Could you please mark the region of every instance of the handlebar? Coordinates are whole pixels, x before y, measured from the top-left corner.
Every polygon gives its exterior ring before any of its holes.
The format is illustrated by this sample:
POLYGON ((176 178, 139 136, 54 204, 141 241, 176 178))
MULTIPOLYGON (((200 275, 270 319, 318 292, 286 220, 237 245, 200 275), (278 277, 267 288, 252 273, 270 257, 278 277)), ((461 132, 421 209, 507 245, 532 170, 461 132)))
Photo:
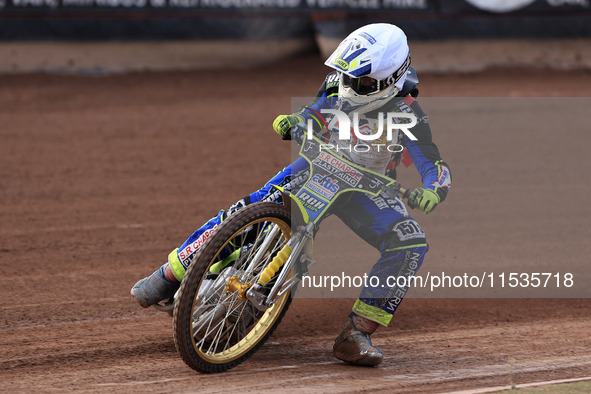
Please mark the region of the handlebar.
POLYGON ((411 193, 411 190, 403 187, 400 183, 396 182, 388 187, 383 187, 382 189, 386 194, 392 198, 396 198, 397 195, 399 195, 403 198, 408 199, 411 193))
POLYGON ((398 191, 398 194, 403 198, 408 199, 411 193, 410 189, 407 189, 401 186, 400 187, 398 191))
POLYGON ((306 132, 306 125, 304 122, 300 122, 293 127, 290 133, 290 139, 291 139, 295 140, 298 145, 302 144, 304 140, 306 132))

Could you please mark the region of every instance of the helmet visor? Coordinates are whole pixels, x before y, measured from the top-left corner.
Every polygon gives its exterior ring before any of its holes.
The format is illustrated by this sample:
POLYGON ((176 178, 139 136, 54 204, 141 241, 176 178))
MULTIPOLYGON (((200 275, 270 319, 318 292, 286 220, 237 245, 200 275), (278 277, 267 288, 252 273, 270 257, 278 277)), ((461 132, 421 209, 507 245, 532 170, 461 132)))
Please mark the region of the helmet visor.
POLYGON ((357 94, 362 95, 369 95, 377 93, 381 91, 381 85, 380 81, 370 77, 364 76, 357 78, 353 78, 343 73, 342 76, 342 84, 346 87, 353 89, 357 94))

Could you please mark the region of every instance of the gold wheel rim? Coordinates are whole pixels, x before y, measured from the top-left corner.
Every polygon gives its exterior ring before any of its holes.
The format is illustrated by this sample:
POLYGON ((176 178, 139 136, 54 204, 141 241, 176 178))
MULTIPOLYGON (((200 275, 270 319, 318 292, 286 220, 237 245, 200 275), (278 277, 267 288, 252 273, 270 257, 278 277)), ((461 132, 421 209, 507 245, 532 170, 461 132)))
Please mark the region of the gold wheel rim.
MULTIPOLYGON (((202 360, 215 364, 227 363, 234 360, 244 355, 263 339, 273 326, 291 294, 292 293, 288 291, 275 302, 272 307, 266 310, 251 330, 240 340, 235 344, 227 349, 217 353, 204 352, 197 344, 193 335, 191 333, 191 339, 194 349, 202 360)), ((216 254, 211 260, 208 265, 207 272, 216 261, 219 254, 228 244, 234 238, 240 233, 249 227, 261 222, 270 222, 278 225, 281 232, 286 241, 291 238, 291 227, 281 219, 272 217, 265 217, 250 222, 234 232, 222 246, 218 250, 216 254)), ((195 308, 195 299, 191 308, 191 317, 195 308)), ((189 323, 193 325, 193 318, 189 323)))

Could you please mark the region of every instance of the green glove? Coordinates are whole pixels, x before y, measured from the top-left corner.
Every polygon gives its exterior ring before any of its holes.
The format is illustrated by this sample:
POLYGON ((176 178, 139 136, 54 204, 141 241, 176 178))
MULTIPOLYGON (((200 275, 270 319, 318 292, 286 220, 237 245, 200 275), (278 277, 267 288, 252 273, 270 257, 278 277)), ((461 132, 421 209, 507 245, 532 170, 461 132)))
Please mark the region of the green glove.
POLYGON ((440 198, 438 194, 434 191, 430 189, 426 189, 422 188, 417 188, 412 192, 408 198, 408 205, 412 208, 418 208, 426 214, 432 212, 437 206, 440 202, 440 198))
POLYGON ((289 135, 289 133, 293 127, 299 123, 304 121, 303 117, 299 115, 280 115, 273 121, 273 129, 280 135, 284 138, 289 135))

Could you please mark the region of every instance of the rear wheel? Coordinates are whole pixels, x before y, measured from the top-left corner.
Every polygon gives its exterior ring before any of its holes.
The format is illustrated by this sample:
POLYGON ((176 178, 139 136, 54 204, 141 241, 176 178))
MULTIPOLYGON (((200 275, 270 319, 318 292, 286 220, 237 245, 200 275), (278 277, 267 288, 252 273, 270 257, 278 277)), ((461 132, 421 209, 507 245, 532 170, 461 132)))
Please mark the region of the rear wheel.
MULTIPOLYGON (((285 292, 268 310, 261 311, 253 306, 246 298, 245 293, 258 280, 261 273, 291 237, 291 219, 289 210, 285 206, 275 203, 256 203, 243 208, 223 222, 221 226, 210 236, 193 259, 182 282, 175 304, 174 313, 174 337, 177 350, 187 365, 200 372, 222 372, 239 364, 252 355, 268 338, 279 324, 291 302, 290 291, 285 292)), ((262 290, 269 291, 275 282, 278 272, 262 290)))

